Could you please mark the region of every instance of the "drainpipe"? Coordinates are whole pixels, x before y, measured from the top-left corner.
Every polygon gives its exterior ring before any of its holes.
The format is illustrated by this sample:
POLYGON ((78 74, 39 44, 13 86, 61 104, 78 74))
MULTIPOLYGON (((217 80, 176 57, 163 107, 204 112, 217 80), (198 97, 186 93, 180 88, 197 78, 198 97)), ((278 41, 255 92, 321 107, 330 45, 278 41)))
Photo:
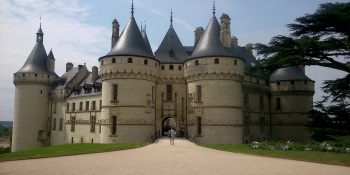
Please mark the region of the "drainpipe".
POLYGON ((272 135, 272 120, 271 122, 272 114, 271 99, 272 99, 271 95, 271 91, 269 94, 269 111, 270 109, 269 116, 269 137, 271 141, 272 135))

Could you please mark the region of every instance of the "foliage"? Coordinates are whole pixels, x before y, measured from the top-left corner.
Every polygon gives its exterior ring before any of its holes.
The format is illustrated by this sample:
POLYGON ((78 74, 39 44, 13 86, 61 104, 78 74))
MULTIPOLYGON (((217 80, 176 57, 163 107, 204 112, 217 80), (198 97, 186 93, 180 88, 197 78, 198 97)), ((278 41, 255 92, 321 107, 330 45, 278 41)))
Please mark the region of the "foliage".
POLYGON ((263 57, 260 65, 252 68, 253 71, 260 70, 266 77, 279 68, 287 66, 304 65, 316 65, 339 70, 350 73, 350 63, 348 60, 350 57, 350 25, 346 25, 350 20, 350 3, 324 3, 326 4, 321 4, 314 14, 307 14, 301 17, 295 19, 295 23, 287 24, 287 26, 291 32, 290 36, 286 36, 280 35, 273 37, 267 45, 259 43, 254 45, 258 55, 263 57), (345 62, 336 59, 338 58, 344 58, 345 62))
POLYGON ((4 147, 0 146, 0 154, 9 153, 11 152, 11 147, 4 147))
POLYGON ((9 136, 11 132, 12 128, 11 126, 6 126, 0 125, 0 137, 7 136, 9 136))

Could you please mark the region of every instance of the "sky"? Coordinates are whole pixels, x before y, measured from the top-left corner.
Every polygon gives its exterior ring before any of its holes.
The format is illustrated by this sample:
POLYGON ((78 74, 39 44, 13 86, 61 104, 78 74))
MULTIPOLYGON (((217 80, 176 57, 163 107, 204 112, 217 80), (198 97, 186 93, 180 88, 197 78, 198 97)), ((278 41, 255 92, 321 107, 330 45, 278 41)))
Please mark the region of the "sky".
MULTIPOLYGON (((86 64, 89 70, 94 66, 98 66, 98 59, 110 52, 112 24, 113 19, 117 19, 120 25, 120 31, 122 31, 130 18, 131 14, 131 0, 0 0, 0 7, 0 121, 13 121, 14 95, 15 87, 13 83, 13 74, 21 68, 28 57, 36 42, 36 33, 39 29, 40 21, 44 35, 44 44, 47 54, 52 49, 55 59, 55 71, 60 77, 65 71, 66 62, 71 62, 76 66, 86 64)), ((295 19, 308 13, 314 13, 319 4, 327 2, 348 2, 344 0, 334 1, 316 0, 215 0, 216 16, 218 20, 223 12, 231 17, 231 35, 237 37, 239 46, 244 46, 249 43, 260 43, 267 44, 273 36, 290 34, 285 24, 293 23, 295 19)), ((134 16, 139 27, 146 24, 146 30, 153 52, 157 49, 170 26, 170 11, 172 10, 174 19, 173 26, 184 46, 192 46, 194 42, 194 31, 196 27, 206 28, 212 15, 213 0, 134 0, 134 16)), ((316 82, 314 101, 321 100, 322 93, 320 87, 323 81, 345 76, 345 72, 314 66, 307 66, 305 74, 316 82)))

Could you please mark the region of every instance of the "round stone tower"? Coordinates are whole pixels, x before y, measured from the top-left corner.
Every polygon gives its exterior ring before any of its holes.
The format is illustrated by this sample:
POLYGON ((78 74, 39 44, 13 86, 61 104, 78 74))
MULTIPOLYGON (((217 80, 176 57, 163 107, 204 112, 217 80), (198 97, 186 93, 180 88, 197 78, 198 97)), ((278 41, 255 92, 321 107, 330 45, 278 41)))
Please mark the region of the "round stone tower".
POLYGON ((214 12, 212 17, 203 35, 199 41, 190 59, 184 63, 184 75, 187 83, 188 101, 188 117, 187 122, 189 135, 193 136, 202 143, 242 143, 242 83, 244 75, 244 60, 225 49, 220 39, 220 26, 214 12))
POLYGON ((307 77, 303 71, 299 66, 294 66, 288 67, 281 68, 272 73, 270 77, 271 97, 271 131, 270 135, 272 140, 289 141, 295 141, 305 143, 309 141, 309 135, 308 131, 304 125, 307 120, 307 116, 306 112, 312 109, 313 102, 314 86, 314 81, 307 77))
POLYGON ((158 74, 159 62, 154 58, 153 53, 149 50, 150 46, 147 46, 136 23, 132 12, 131 17, 122 34, 108 54, 99 59, 100 65, 100 76, 102 80, 102 95, 101 126, 101 143, 122 142, 141 142, 148 141, 150 137, 155 131, 155 105, 152 101, 152 95, 154 95, 154 91, 158 74))
POLYGON ((52 71, 50 71, 47 65, 48 57, 43 44, 43 34, 41 26, 36 34, 36 44, 26 61, 21 69, 14 74, 15 96, 13 129, 12 148, 12 152, 29 149, 45 146, 45 142, 48 138, 48 131, 50 131, 48 127, 49 120, 49 100, 48 95, 52 90, 54 79, 58 76, 52 71))

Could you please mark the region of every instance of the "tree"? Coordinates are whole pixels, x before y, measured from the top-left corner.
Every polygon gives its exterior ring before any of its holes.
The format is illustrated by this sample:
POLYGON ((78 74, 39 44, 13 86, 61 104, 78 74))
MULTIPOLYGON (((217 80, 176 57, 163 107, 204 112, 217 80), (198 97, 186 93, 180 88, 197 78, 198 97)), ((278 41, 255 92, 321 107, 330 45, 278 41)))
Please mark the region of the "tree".
POLYGON ((305 15, 296 19, 294 23, 286 25, 292 33, 288 36, 284 36, 280 35, 273 37, 267 45, 259 43, 254 45, 258 55, 262 57, 259 65, 251 68, 251 71, 260 71, 267 77, 276 70, 282 67, 301 65, 310 66, 315 65, 343 71, 348 74, 343 78, 332 80, 328 80, 323 83, 322 89, 327 95, 323 97, 323 100, 315 103, 314 108, 308 113, 309 119, 307 126, 311 134, 311 139, 319 141, 332 140, 333 136, 342 136, 350 135, 350 106, 349 102, 350 96, 350 9, 350 3, 321 3, 315 13, 305 15), (325 106, 329 101, 332 105, 325 106))

